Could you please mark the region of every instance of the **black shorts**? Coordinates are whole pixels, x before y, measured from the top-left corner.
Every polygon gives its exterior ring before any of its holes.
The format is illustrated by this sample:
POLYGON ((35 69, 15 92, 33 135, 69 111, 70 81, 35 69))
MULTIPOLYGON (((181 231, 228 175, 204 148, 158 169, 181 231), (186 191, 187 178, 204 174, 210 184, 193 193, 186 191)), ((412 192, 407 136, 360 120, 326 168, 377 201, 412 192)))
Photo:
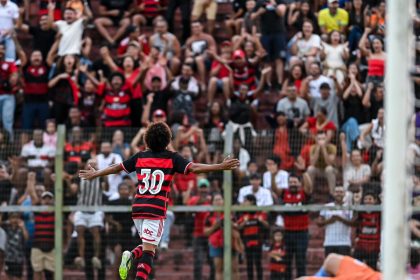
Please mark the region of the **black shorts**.
POLYGON ((261 40, 262 47, 263 46, 267 53, 265 60, 268 63, 272 62, 277 59, 285 59, 286 57, 286 50, 287 46, 286 37, 283 33, 277 33, 275 34, 262 35, 260 40, 261 40))
POLYGON ((21 278, 23 274, 23 263, 12 263, 5 261, 5 271, 8 276, 11 276, 21 278))

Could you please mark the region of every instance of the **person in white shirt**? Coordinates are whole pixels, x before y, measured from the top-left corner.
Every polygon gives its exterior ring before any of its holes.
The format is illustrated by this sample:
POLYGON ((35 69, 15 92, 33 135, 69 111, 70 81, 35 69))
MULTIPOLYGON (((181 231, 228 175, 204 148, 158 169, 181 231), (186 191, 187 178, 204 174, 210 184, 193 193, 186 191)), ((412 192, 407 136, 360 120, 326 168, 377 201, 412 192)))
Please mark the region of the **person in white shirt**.
POLYGON ((16 47, 13 40, 11 35, 14 31, 14 27, 19 17, 19 10, 16 4, 9 0, 0 0, 0 43, 4 43, 6 50, 5 57, 6 61, 10 62, 14 62, 16 59, 16 47))
MULTIPOLYGON (((353 224, 353 215, 351 210, 322 210, 316 224, 321 227, 325 227, 325 238, 324 243, 325 255, 326 257, 331 253, 335 253, 343 255, 350 255, 351 251, 351 227, 353 224)), ((343 186, 336 186, 334 190, 334 201, 325 205, 327 206, 340 206, 344 205, 345 190, 343 186)))
POLYGON ((281 162, 281 158, 277 156, 272 156, 267 158, 265 163, 267 170, 263 175, 263 187, 271 191, 275 197, 279 196, 283 190, 288 188, 288 183, 289 173, 286 171, 280 169, 281 162), (275 176, 274 180, 275 186, 272 185, 273 176, 275 176))
POLYGON ((63 20, 61 20, 54 22, 54 17, 55 3, 51 1, 48 5, 49 15, 49 23, 51 27, 58 31, 61 36, 58 48, 58 56, 64 56, 69 54, 80 55, 82 46, 82 38, 85 24, 92 15, 91 11, 85 0, 83 12, 83 16, 79 18, 77 16, 77 11, 72 8, 67 7, 64 11, 63 16, 63 20))
POLYGON ((333 80, 332 79, 321 74, 321 65, 317 62, 311 62, 309 70, 310 74, 307 78, 303 80, 302 85, 301 92, 306 96, 310 98, 317 98, 321 97, 320 86, 324 83, 328 83, 334 94, 335 94, 335 85, 333 80))
POLYGON ((27 167, 31 169, 43 169, 52 165, 52 161, 55 155, 55 147, 50 146, 45 144, 43 140, 43 131, 39 129, 33 130, 33 140, 23 146, 21 151, 21 155, 27 162, 27 167))
MULTIPOLYGON (((100 148, 101 153, 96 157, 97 164, 99 169, 103 169, 111 165, 120 163, 123 161, 120 155, 112 152, 112 146, 110 142, 102 142, 101 145, 101 150, 100 148)), ((109 190, 105 193, 110 201, 115 200, 119 198, 118 186, 122 181, 122 174, 113 174, 107 176, 108 186, 109 184, 109 190)))
POLYGON ((250 194, 253 194, 256 198, 256 205, 259 206, 268 206, 273 205, 273 199, 270 191, 266 189, 261 187, 261 177, 259 174, 255 173, 250 175, 250 181, 251 185, 242 187, 239 192, 238 199, 238 203, 241 204, 244 202, 246 196, 250 194))

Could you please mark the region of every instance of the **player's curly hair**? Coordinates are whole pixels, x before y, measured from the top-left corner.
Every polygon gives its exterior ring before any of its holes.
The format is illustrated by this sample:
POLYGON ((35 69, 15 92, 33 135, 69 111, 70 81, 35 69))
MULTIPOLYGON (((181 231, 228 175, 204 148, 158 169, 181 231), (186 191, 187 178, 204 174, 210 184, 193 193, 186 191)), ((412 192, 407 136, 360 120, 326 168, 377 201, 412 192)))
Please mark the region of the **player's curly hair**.
POLYGON ((145 140, 147 147, 153 151, 154 152, 159 152, 164 151, 169 144, 171 140, 172 136, 171 130, 168 125, 164 122, 157 122, 150 125, 149 125, 145 133, 145 140))

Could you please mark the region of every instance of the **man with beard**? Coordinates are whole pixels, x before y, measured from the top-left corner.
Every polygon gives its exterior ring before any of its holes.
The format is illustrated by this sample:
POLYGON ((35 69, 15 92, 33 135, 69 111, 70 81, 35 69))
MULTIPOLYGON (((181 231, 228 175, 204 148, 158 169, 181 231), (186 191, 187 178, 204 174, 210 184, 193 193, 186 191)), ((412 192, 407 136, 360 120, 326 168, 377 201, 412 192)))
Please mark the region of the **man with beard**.
MULTIPOLYGON (((285 234, 284 239, 286 250, 287 275, 286 279, 291 279, 292 272, 291 270, 293 259, 295 259, 298 278, 306 274, 306 253, 308 245, 309 235, 308 236, 309 217, 308 213, 304 211, 296 211, 294 212, 287 212, 283 214, 285 234)), ((306 172, 303 185, 302 185, 300 177, 294 174, 290 174, 288 180, 289 188, 282 191, 281 198, 285 206, 300 206, 308 203, 313 190, 312 186, 312 182, 306 172)))
MULTIPOLYGON (((110 142, 106 141, 101 143, 100 153, 96 158, 98 166, 101 169, 105 168, 113 164, 118 164, 122 162, 122 157, 118 154, 112 153, 112 146, 110 142)), ((121 174, 113 174, 106 177, 109 186, 109 190, 105 193, 110 201, 118 199, 119 187, 120 183, 122 182, 122 178, 121 174)))
POLYGON ((110 78, 110 88, 104 83, 99 85, 98 94, 103 97, 104 101, 103 116, 103 123, 105 127, 126 127, 131 125, 131 121, 130 117, 131 115, 130 102, 132 98, 132 93, 130 89, 124 86, 125 82, 125 78, 123 74, 119 72, 114 72, 110 78))

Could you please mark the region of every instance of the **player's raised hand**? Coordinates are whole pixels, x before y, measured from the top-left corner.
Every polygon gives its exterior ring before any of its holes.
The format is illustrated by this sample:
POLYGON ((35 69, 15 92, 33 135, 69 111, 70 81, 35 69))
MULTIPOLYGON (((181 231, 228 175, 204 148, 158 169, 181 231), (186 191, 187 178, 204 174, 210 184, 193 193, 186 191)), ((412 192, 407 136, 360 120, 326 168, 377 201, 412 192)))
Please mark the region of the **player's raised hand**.
POLYGON ((232 170, 238 168, 240 165, 240 163, 238 159, 233 158, 232 159, 230 155, 224 159, 222 163, 224 168, 224 170, 232 170))
POLYGON ((94 179, 96 176, 96 170, 97 169, 93 168, 89 163, 86 170, 80 170, 79 173, 79 177, 83 179, 90 180, 94 179))

